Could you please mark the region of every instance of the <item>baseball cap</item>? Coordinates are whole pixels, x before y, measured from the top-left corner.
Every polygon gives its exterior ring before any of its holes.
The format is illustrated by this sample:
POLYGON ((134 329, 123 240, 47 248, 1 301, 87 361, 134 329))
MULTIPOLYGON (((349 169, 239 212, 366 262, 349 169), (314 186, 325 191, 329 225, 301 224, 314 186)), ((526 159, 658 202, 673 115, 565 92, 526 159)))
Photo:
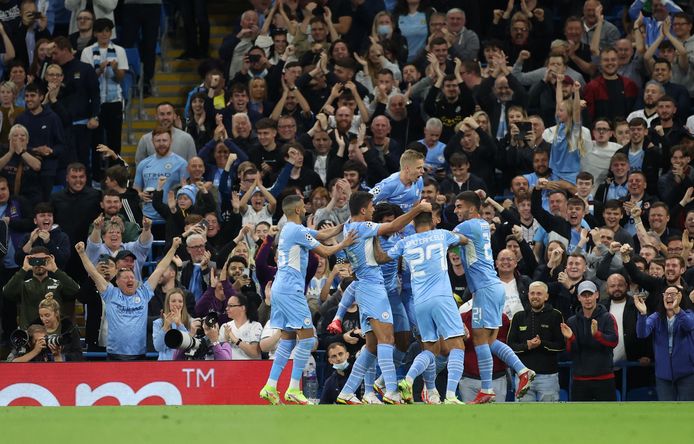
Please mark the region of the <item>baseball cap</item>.
POLYGON ((574 81, 570 76, 566 75, 565 75, 562 81, 563 84, 573 85, 574 81))
POLYGON ((135 261, 137 258, 131 251, 127 250, 122 250, 117 253, 117 254, 115 258, 116 261, 121 260, 122 260, 128 257, 132 257, 135 261))
POLYGON ((596 286, 592 281, 586 280, 582 282, 581 282, 578 287, 578 295, 580 295, 584 293, 585 292, 589 292, 594 293, 598 291, 596 286))

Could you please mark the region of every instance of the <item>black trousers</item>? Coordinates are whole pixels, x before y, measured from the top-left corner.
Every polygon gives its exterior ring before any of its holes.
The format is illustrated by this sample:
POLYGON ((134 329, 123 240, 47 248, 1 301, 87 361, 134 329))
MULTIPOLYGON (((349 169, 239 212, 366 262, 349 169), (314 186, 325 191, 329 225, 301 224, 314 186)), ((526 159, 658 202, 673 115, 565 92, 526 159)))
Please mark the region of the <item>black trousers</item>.
POLYGON ((180 0, 180 6, 183 19, 185 38, 185 49, 188 55, 208 57, 209 47, 210 25, 207 7, 207 0, 180 0))
POLYGON ((616 401, 616 388, 614 379, 610 379, 606 380, 591 380, 587 381, 579 380, 573 380, 571 395, 571 401, 574 402, 611 401, 616 401))
POLYGON ((139 47, 140 57, 144 66, 144 83, 149 86, 154 75, 156 56, 156 48, 159 32, 161 13, 161 4, 125 4, 123 7, 123 30, 122 45, 126 48, 139 47), (140 31, 142 35, 140 40, 140 31))

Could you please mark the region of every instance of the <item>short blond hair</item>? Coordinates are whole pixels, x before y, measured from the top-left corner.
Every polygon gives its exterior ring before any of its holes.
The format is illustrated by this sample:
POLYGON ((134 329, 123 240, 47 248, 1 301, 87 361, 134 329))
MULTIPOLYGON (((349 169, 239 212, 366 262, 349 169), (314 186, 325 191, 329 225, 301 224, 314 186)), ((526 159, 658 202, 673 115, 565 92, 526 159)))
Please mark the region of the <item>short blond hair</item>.
POLYGON ((418 151, 413 150, 408 148, 400 157, 400 168, 403 169, 407 165, 409 165, 418 160, 424 160, 424 155, 418 151))

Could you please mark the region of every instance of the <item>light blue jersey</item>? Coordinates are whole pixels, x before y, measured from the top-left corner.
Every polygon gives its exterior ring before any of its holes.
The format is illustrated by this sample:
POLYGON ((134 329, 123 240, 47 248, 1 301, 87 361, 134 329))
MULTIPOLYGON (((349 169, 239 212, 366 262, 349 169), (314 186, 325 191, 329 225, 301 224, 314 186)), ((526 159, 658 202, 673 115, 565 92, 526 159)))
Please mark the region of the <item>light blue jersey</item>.
POLYGON ((305 277, 308 264, 308 259, 309 251, 319 246, 321 244, 313 237, 318 233, 294 222, 287 222, 283 227, 279 237, 277 252, 277 271, 273 285, 277 284, 285 289, 304 291, 305 285, 305 277))
MULTIPOLYGON (((434 170, 446 168, 446 160, 444 154, 445 149, 446 145, 439 140, 436 145, 432 148, 427 147, 427 153, 425 159, 425 166, 426 166, 434 170)), ((424 145, 426 140, 422 139, 418 141, 424 145)))
POLYGON ((343 229, 343 235, 346 236, 351 231, 356 231, 356 238, 353 244, 347 247, 345 251, 357 278, 361 282, 365 283, 383 285, 384 281, 380 266, 375 260, 373 238, 377 236, 380 224, 368 221, 370 222, 346 222, 343 229))
MULTIPOLYGON (((397 275, 398 273, 398 265, 397 261, 391 261, 380 265, 384 281, 389 294, 393 291, 397 291, 398 281, 397 275)), ((390 248, 397 244, 398 241, 402 239, 402 236, 398 233, 397 233, 387 237, 379 236, 380 245, 382 249, 387 252, 390 248)))
POLYGON ((400 179, 399 172, 395 172, 374 186, 370 191, 373 196, 373 201, 374 205, 380 202, 388 202, 400 206, 403 211, 406 212, 413 208, 421 199, 421 195, 423 187, 423 180, 421 177, 414 183, 409 186, 404 185, 400 179))
POLYGON ((277 253, 277 272, 271 288, 272 294, 272 307, 270 325, 274 328, 288 331, 313 328, 311 315, 305 295, 305 276, 308 263, 309 251, 321 245, 314 237, 316 232, 293 222, 287 222, 283 227, 279 237, 277 253))
POLYGON ((404 255, 411 273, 411 281, 415 305, 436 296, 449 296, 453 294, 448 275, 447 253, 448 247, 459 243, 459 237, 448 231, 438 229, 412 235, 400 240, 387 252, 388 256, 394 259, 404 255))
POLYGON ((126 295, 118 288, 109 283, 106 289, 101 295, 104 305, 105 315, 108 323, 107 352, 112 354, 131 355, 145 355, 147 346, 146 340, 148 304, 154 295, 153 291, 148 282, 146 281, 137 288, 136 293, 130 296, 126 295))
POLYGON ((489 224, 483 219, 479 218, 475 218, 463 222, 456 227, 454 231, 463 235, 469 239, 468 243, 461 247, 461 257, 470 291, 474 293, 478 289, 487 287, 496 284, 501 284, 494 266, 494 262, 490 239, 491 238, 489 224))
MULTIPOLYGON (((180 184, 189 177, 187 170, 187 162, 183 157, 171 152, 162 158, 155 154, 147 157, 140 162, 137 166, 134 185, 141 190, 145 190, 149 188, 156 189, 159 177, 164 176, 168 178, 163 186, 162 201, 165 205, 167 202, 168 191, 174 186, 180 184)), ((145 203, 143 207, 143 214, 150 219, 159 221, 163 220, 161 216, 154 208, 151 203, 145 203)))

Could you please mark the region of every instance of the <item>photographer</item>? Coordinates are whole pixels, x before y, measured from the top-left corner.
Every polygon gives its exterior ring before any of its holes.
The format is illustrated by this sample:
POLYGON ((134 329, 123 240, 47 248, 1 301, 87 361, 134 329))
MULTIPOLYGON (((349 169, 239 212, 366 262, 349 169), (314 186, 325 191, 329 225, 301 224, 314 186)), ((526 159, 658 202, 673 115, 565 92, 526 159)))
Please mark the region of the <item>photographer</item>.
MULTIPOLYGON (((191 331, 195 331, 199 330, 201 325, 205 336, 204 340, 209 346, 204 357, 205 360, 232 360, 232 348, 230 344, 219 340, 219 328, 216 323, 211 326, 197 318, 192 324, 191 331), (210 350, 212 353, 210 356, 210 350)), ((185 351, 182 349, 178 349, 174 355, 174 360, 180 360, 184 359, 185 351)))
POLYGON ((58 336, 60 345, 54 346, 49 345, 54 356, 60 355, 64 361, 83 361, 79 330, 68 317, 61 319, 60 304, 54 298, 52 293, 48 293, 38 306, 39 318, 33 321, 31 325, 41 325, 45 327, 47 336, 58 336))
POLYGON ((84 243, 80 241, 75 247, 86 271, 93 281, 102 298, 109 331, 107 342, 107 352, 110 360, 129 361, 143 359, 146 351, 147 315, 147 306, 149 301, 154 295, 153 290, 156 286, 161 276, 169 265, 181 243, 181 238, 175 238, 170 249, 158 264, 154 271, 146 281, 142 283, 137 282, 134 271, 127 269, 119 269, 116 273, 115 279, 117 287, 115 287, 100 274, 87 256, 84 243))
MULTIPOLYGON (((168 347, 165 342, 165 336, 168 331, 175 329, 183 332, 187 334, 189 330, 194 333, 199 327, 199 320, 196 328, 191 327, 191 319, 186 306, 185 301, 186 297, 185 290, 178 288, 174 288, 167 291, 160 317, 154 320, 152 328, 152 336, 154 347, 159 354, 158 360, 172 360, 176 350, 168 347)), ((171 267, 167 267, 167 272, 170 268, 171 267)))
POLYGON ((63 362, 63 358, 60 352, 59 347, 51 345, 47 345, 46 341, 47 331, 43 325, 31 325, 26 332, 28 343, 24 346, 15 348, 8 356, 7 361, 16 363, 39 362, 63 362))
POLYGON ((61 306, 65 308, 66 314, 71 315, 73 310, 70 308, 73 304, 80 287, 74 280, 63 271, 58 269, 54 257, 46 247, 33 247, 30 252, 24 259, 22 269, 15 274, 4 287, 3 291, 5 299, 17 303, 19 307, 19 326, 25 330, 38 315, 37 307, 44 297, 50 291, 61 306))

